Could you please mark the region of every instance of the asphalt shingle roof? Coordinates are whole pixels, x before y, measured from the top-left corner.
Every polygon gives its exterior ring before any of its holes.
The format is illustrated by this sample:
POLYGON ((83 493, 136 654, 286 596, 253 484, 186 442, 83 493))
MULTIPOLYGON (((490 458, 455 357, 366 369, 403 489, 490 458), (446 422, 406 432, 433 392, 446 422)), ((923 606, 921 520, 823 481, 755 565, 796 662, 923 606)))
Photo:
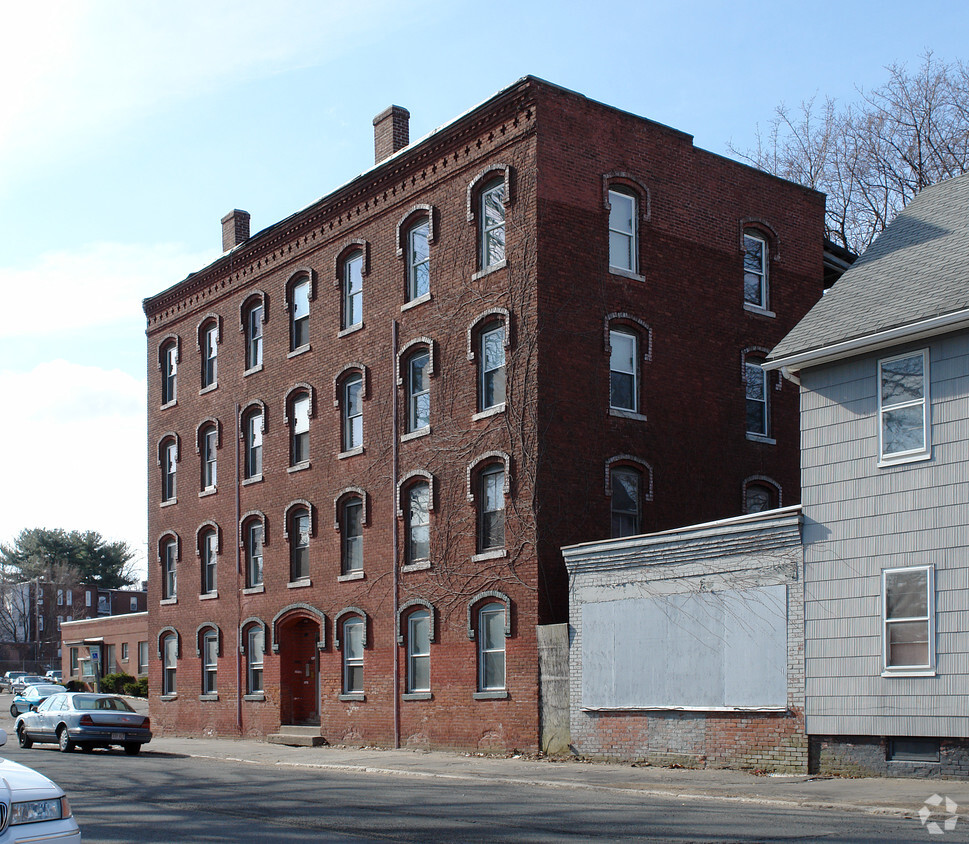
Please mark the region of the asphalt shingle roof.
POLYGON ((962 175, 926 188, 915 197, 845 274, 772 351, 768 359, 773 360, 823 349, 834 344, 852 340, 969 308, 969 175, 962 175))

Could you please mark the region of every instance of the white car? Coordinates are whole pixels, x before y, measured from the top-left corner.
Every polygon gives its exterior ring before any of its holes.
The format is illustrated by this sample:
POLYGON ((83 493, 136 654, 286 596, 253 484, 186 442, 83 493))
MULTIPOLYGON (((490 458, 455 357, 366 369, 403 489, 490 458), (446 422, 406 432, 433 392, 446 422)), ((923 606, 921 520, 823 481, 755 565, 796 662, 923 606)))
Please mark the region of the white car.
MULTIPOLYGON (((18 842, 55 842, 59 844, 80 844, 81 833, 71 811, 68 800, 62 789, 45 776, 27 767, 7 759, 0 758, 0 844, 14 844, 18 842)), ((0 745, 6 744, 7 733, 0 728, 0 745)))

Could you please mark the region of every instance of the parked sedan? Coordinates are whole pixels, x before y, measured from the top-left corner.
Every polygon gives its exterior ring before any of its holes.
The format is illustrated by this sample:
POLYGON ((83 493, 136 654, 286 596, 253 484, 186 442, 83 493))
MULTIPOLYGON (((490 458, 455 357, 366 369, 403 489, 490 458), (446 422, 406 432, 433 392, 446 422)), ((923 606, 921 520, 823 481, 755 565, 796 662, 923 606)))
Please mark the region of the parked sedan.
MULTIPOLYGON (((0 782, 4 783, 0 796, 0 815, 4 819, 0 826, 0 843, 31 841, 56 841, 60 844, 81 844, 81 835, 64 791, 48 778, 29 768, 9 760, 0 758, 0 782)), ((7 733, 0 728, 0 746, 7 742, 7 733)))
POLYGON ((16 717, 20 714, 37 708, 50 695, 66 691, 64 686, 53 684, 38 684, 28 686, 22 694, 18 694, 11 703, 10 712, 12 716, 16 717))
POLYGON ((7 671, 0 680, 0 691, 7 692, 11 692, 13 681, 20 677, 25 676, 30 672, 22 671, 7 671))
POLYGON ((45 684, 50 683, 44 676, 26 674, 14 679, 11 685, 11 691, 16 694, 22 694, 28 685, 41 684, 45 684))
POLYGON ((21 748, 30 748, 35 741, 57 743, 61 751, 70 752, 77 746, 86 751, 99 747, 120 744, 128 755, 136 755, 151 738, 149 717, 138 713, 123 699, 114 695, 86 693, 60 693, 49 696, 35 711, 18 716, 15 727, 21 748))

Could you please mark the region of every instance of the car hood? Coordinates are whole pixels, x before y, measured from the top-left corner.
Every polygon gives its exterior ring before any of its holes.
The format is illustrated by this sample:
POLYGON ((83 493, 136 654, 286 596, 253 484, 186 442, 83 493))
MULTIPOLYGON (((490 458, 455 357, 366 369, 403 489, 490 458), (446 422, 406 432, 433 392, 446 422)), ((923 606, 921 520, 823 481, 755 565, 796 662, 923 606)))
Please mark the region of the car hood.
MULTIPOLYGON (((30 768, 7 759, 0 758, 0 776, 11 789, 13 802, 38 799, 47 799, 60 796, 64 793, 58 786, 45 776, 30 768)), ((5 790, 0 782, 0 798, 5 790)))

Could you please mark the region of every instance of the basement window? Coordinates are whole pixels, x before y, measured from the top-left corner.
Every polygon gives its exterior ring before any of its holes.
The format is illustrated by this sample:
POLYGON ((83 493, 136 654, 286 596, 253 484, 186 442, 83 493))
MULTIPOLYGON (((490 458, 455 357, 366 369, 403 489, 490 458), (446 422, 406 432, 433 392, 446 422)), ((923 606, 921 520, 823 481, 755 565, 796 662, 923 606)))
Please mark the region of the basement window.
POLYGON ((940 739, 916 738, 895 738, 889 740, 888 749, 888 761, 909 762, 931 762, 938 763, 940 759, 940 739))

